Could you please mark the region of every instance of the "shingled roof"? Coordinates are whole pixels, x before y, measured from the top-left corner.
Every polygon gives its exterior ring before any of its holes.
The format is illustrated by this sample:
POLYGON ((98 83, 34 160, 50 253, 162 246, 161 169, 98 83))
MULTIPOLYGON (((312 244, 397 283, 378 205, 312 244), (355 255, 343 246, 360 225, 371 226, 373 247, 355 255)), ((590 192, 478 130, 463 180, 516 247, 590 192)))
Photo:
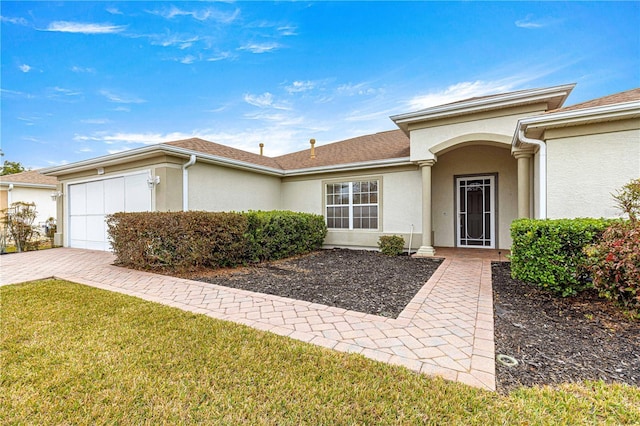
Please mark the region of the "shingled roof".
POLYGON ((224 145, 197 138, 182 140, 164 143, 168 145, 208 154, 244 162, 268 167, 278 169, 282 168, 273 158, 256 154, 224 145))
POLYGON ((409 138, 400 130, 392 130, 353 138, 320 146, 315 147, 315 158, 311 158, 310 149, 275 157, 263 156, 227 146, 197 138, 168 142, 164 144, 189 150, 280 170, 291 170, 348 164, 409 157, 409 138))
POLYGON ((32 170, 24 172, 0 176, 0 182, 4 184, 5 183, 21 184, 34 185, 55 185, 59 182, 56 177, 43 175, 37 170, 32 170))
POLYGON ((357 163, 398 158, 409 157, 409 139, 400 129, 352 138, 342 141, 315 147, 315 158, 311 158, 310 149, 275 157, 283 170, 290 170, 357 163))
POLYGON ((546 112, 549 113, 554 113, 584 109, 604 106, 617 104, 636 101, 640 101, 640 88, 637 88, 625 91, 595 99, 569 106, 546 112))

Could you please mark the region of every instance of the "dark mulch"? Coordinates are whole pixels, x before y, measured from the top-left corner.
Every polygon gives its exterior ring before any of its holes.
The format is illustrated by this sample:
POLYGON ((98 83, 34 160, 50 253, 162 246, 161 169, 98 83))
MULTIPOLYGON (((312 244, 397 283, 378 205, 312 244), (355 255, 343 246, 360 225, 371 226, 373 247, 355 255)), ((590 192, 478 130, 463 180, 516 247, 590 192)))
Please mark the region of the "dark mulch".
POLYGON ((562 298, 554 296, 535 287, 510 278, 510 264, 494 262, 492 266, 493 278, 495 343, 496 353, 512 356, 520 363, 514 367, 508 367, 496 362, 497 386, 499 391, 507 392, 518 387, 590 380, 602 380, 606 382, 617 382, 640 386, 640 321, 634 321, 619 308, 600 298, 591 290, 576 297, 562 298))
MULTIPOLYGON (((504 354, 516 358, 518 366, 508 367, 496 362, 497 390, 505 393, 522 386, 546 385, 587 380, 600 380, 640 386, 640 321, 634 321, 614 305, 597 297, 594 292, 586 292, 574 298, 560 298, 527 284, 511 279, 509 262, 494 262, 492 266, 493 280, 496 354, 504 354)), ((410 258, 406 256, 388 257, 376 252, 334 249, 324 250, 295 258, 248 267, 222 271, 214 271, 189 278, 229 287, 276 295, 383 316, 396 318, 441 263, 441 259, 410 258)))
POLYGON ((193 276, 189 278, 223 286, 280 296, 382 316, 396 318, 425 283, 441 263, 442 259, 411 258, 407 256, 391 257, 372 251, 335 249, 320 251, 294 258, 226 271, 212 272, 206 275, 193 276))

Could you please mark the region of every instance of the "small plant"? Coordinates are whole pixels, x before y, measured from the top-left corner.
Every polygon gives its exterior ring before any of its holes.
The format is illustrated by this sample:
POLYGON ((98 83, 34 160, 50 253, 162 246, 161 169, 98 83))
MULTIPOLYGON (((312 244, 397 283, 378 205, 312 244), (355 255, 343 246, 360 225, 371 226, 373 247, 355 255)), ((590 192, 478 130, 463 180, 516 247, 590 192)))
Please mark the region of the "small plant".
POLYGON ((592 275, 594 288, 598 290, 601 295, 624 306, 640 313, 640 179, 635 179, 624 186, 613 197, 620 209, 629 216, 629 221, 613 223, 603 234, 600 241, 584 249, 588 259, 588 268, 592 275))
POLYGON ((398 256, 402 254, 405 242, 403 237, 395 235, 390 236, 382 236, 379 238, 378 245, 379 248, 382 253, 388 256, 398 256))
POLYGON ((632 224, 637 223, 640 219, 640 178, 628 182, 630 183, 623 186, 613 197, 617 205, 622 211, 622 212, 627 214, 632 224))
POLYGON ((2 222, 6 230, 7 234, 13 241, 16 247, 16 251, 20 252, 38 248, 39 243, 37 240, 38 234, 38 230, 37 226, 33 224, 36 218, 37 214, 35 203, 17 202, 11 204, 9 208, 2 211, 2 222))

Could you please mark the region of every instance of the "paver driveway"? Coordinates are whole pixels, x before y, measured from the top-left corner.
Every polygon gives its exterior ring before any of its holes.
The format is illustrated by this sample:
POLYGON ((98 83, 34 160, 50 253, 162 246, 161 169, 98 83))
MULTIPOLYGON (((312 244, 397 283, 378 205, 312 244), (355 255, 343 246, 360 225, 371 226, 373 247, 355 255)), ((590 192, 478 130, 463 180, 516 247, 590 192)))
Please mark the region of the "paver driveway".
POLYGON ((121 268, 112 265, 115 258, 111 253, 67 248, 46 250, 0 256, 0 286, 56 276, 55 277, 103 289, 122 293, 220 319, 232 321, 336 350, 357 353, 376 360, 401 365, 416 371, 488 389, 495 390, 494 335, 490 261, 485 254, 490 252, 464 251, 462 257, 453 250, 441 250, 445 260, 396 320, 313 303, 218 286, 210 284, 121 268))

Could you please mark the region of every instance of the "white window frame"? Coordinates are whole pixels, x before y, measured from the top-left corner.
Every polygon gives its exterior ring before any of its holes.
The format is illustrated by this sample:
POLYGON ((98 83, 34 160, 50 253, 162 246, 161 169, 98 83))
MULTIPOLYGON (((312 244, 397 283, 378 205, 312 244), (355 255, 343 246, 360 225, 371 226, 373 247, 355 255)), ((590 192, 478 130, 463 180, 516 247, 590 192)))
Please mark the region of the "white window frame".
POLYGON ((342 208, 347 207, 348 211, 348 227, 328 227, 328 229, 338 231, 351 231, 355 230, 360 231, 379 231, 381 224, 381 178, 377 177, 365 177, 361 178, 357 178, 323 182, 324 188, 323 194, 324 202, 324 211, 325 221, 328 225, 328 208, 342 208), (374 228, 354 228, 354 207, 377 207, 377 226, 374 228), (355 182, 366 182, 370 183, 375 182, 377 199, 377 203, 368 203, 354 204, 354 195, 353 188, 355 182), (330 204, 327 202, 328 190, 328 185, 348 185, 348 204, 330 204))

